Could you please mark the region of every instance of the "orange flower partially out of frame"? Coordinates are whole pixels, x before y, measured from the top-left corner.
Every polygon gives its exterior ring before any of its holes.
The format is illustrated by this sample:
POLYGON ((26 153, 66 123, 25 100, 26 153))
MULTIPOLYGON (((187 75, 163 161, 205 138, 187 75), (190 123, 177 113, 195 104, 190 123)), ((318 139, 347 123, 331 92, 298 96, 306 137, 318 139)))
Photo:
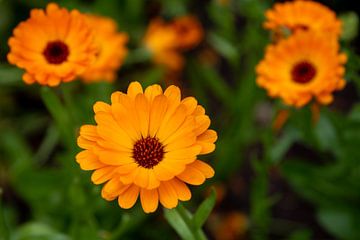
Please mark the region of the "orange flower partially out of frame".
POLYGON ((314 32, 306 31, 299 31, 285 40, 284 39, 275 45, 271 45, 267 48, 264 59, 259 63, 256 69, 258 75, 257 80, 257 84, 267 90, 269 96, 274 97, 279 97, 288 105, 292 105, 298 107, 302 107, 314 98, 321 104, 330 104, 333 100, 332 93, 336 90, 341 90, 345 85, 345 81, 343 78, 345 70, 344 65, 347 59, 345 54, 339 52, 339 45, 335 38, 330 38, 326 35, 314 32))
POLYGON ((179 200, 184 201, 191 199, 191 192, 186 184, 199 185, 214 175, 214 170, 205 162, 198 160, 198 155, 214 152, 217 135, 215 131, 209 130, 210 120, 203 107, 198 104, 195 98, 188 97, 181 100, 181 94, 178 87, 170 86, 164 92, 159 85, 153 85, 143 90, 139 82, 134 82, 129 85, 127 93, 116 92, 111 95, 111 104, 97 102, 94 107, 96 125, 85 125, 81 127, 77 145, 84 149, 75 158, 83 170, 94 170, 91 178, 94 184, 106 183, 101 192, 103 198, 110 201, 117 199, 120 207, 127 209, 132 207, 140 195, 140 200, 145 213, 153 212, 157 209, 159 201, 165 208, 173 208, 177 206, 179 200))
POLYGON ((266 11, 266 20, 264 24, 265 28, 273 31, 281 35, 281 32, 285 30, 290 30, 290 32, 295 32, 298 30, 310 30, 320 32, 338 37, 341 32, 341 27, 342 25, 340 20, 336 18, 336 14, 332 10, 325 6, 317 2, 310 1, 304 0, 294 0, 296 1, 281 3, 276 3, 272 9, 266 11))
POLYGON ((128 39, 128 35, 125 33, 121 33, 117 31, 117 26, 116 22, 109 18, 99 16, 91 15, 86 15, 89 25, 94 29, 95 37, 95 41, 98 48, 98 53, 95 61, 80 77, 86 82, 91 82, 96 81, 103 80, 111 82, 115 80, 116 76, 116 72, 122 64, 128 52, 126 46, 128 39))
POLYGON ((87 67, 94 62, 97 50, 94 42, 92 29, 87 24, 84 16, 76 10, 69 11, 60 7, 54 3, 47 4, 46 11, 39 9, 34 9, 31 11, 30 18, 25 21, 20 23, 13 31, 14 36, 9 39, 10 52, 8 55, 8 61, 12 64, 14 64, 26 71, 23 76, 23 79, 28 85, 36 82, 42 85, 56 86, 63 82, 67 82, 72 81, 75 77, 84 72, 87 67))

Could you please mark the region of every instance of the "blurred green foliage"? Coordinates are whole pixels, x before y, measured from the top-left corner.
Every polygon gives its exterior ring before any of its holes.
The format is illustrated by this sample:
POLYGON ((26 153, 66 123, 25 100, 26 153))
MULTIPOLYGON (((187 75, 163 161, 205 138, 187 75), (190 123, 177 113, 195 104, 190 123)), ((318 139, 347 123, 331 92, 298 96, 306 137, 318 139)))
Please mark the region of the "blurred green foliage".
MULTIPOLYGON (((161 67, 152 65, 142 49, 141 40, 150 18, 159 15, 168 18, 191 13, 199 17, 206 31, 205 40, 199 47, 186 55, 187 59, 181 83, 185 95, 194 95, 206 109, 219 136, 216 152, 208 157, 216 172, 216 176, 207 184, 222 183, 229 192, 234 178, 246 178, 245 205, 240 207, 239 199, 227 198, 215 208, 215 212, 228 211, 243 211, 249 215, 250 227, 245 238, 260 239, 313 239, 317 237, 344 239, 360 239, 360 149, 360 105, 359 101, 360 79, 359 74, 360 62, 355 43, 358 31, 358 15, 354 12, 344 13, 342 17, 345 31, 341 41, 349 59, 346 78, 348 85, 343 94, 339 93, 333 106, 321 108, 321 117, 316 124, 312 122, 310 108, 290 109, 290 118, 280 133, 275 133, 270 126, 278 111, 285 108, 280 102, 268 99, 263 91, 256 86, 254 68, 263 55, 264 48, 270 41, 270 35, 261 28, 265 11, 273 2, 260 0, 206 1, 159 0, 155 1, 129 0, 88 1, 74 0, 56 1, 63 6, 112 17, 118 22, 119 28, 130 35, 129 55, 125 64, 119 72, 119 79, 115 84, 97 83, 86 85, 79 82, 72 82, 55 89, 24 85, 21 80, 22 71, 6 63, 7 41, 18 22, 27 18, 32 7, 44 7, 49 1, 44 0, 0 0, 0 60, 0 195, 0 239, 22 240, 39 239, 159 239, 173 239, 177 233, 184 239, 194 238, 191 234, 201 228, 215 203, 214 193, 200 205, 204 198, 204 189, 193 189, 194 197, 175 211, 159 210, 156 214, 145 215, 138 205, 130 210, 121 210, 115 202, 108 203, 100 197, 100 187, 90 184, 90 174, 80 170, 74 159, 77 152, 76 139, 79 125, 92 122, 92 105, 99 100, 109 102, 110 94, 116 90, 124 91, 130 81, 138 80, 145 86, 155 83, 164 85, 165 71, 161 67), (312 215, 300 222, 274 216, 273 211, 287 196, 287 192, 271 191, 275 173, 297 196, 312 207, 312 215), (193 215, 182 206, 195 210, 193 215), (306 220, 317 221, 316 226, 306 220), (303 147, 297 151, 296 146, 303 147)), ((288 213, 294 215, 301 214, 302 208, 296 210, 288 213)), ((206 234, 212 234, 211 228, 205 226, 206 234)))

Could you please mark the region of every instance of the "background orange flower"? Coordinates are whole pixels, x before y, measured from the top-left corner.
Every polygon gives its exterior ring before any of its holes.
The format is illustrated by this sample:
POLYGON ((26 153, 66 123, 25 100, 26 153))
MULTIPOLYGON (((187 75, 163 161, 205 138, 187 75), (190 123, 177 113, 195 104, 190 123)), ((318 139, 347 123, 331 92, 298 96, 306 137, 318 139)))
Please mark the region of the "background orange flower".
POLYGON ((87 24, 84 16, 76 10, 69 11, 53 3, 47 4, 46 11, 39 9, 34 9, 31 11, 30 18, 25 21, 20 23, 13 31, 14 36, 9 39, 10 52, 8 55, 8 61, 13 64, 25 70, 23 77, 24 83, 31 84, 36 82, 42 85, 56 86, 63 82, 68 82, 74 80, 77 76, 85 71, 87 67, 95 61, 95 56, 97 49, 93 40, 93 31, 87 24))
POLYGON ((87 20, 90 26, 94 29, 95 39, 96 44, 98 49, 96 60, 81 76, 84 81, 89 82, 102 80, 109 81, 114 81, 116 77, 116 73, 122 64, 128 52, 126 46, 127 41, 128 43, 128 35, 125 33, 121 33, 117 31, 117 25, 115 21, 110 18, 92 15, 87 15, 87 20))

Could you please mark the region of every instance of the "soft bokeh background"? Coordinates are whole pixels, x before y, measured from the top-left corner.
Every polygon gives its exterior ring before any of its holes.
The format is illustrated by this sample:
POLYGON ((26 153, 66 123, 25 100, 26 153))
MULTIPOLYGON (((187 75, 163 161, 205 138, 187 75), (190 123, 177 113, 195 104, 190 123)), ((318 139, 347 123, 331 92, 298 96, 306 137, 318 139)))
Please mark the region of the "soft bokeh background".
POLYGON ((264 11, 272 5, 273 1, 257 0, 170 0, 145 1, 141 0, 70 0, 58 1, 61 6, 111 17, 118 22, 120 30, 128 33, 130 37, 128 57, 114 84, 100 83, 85 85, 78 81, 63 85, 53 90, 36 85, 28 86, 21 81, 22 72, 6 62, 7 42, 13 28, 21 21, 27 19, 30 9, 36 7, 44 8, 48 2, 43 0, 0 0, 0 232, 0 239, 49 239, 53 240, 84 239, 179 239, 164 217, 161 207, 155 214, 145 215, 138 204, 132 210, 123 210, 118 207, 116 201, 108 203, 99 196, 100 187, 90 183, 90 173, 81 171, 73 158, 79 150, 76 145, 77 128, 83 123, 93 123, 92 104, 98 100, 109 102, 111 92, 118 90, 125 91, 130 81, 138 80, 145 86, 155 83, 165 86, 170 83, 178 84, 183 90, 184 96, 194 95, 206 109, 219 136, 216 152, 206 157, 217 172, 215 177, 202 186, 192 188, 193 197, 185 206, 193 212, 209 193, 211 185, 217 190, 217 203, 204 228, 209 239, 360 239, 360 105, 359 100, 360 82, 359 73, 360 65, 358 29, 358 20, 355 1, 325 1, 344 21, 344 33, 340 42, 349 58, 346 76, 348 83, 344 90, 336 94, 334 103, 327 107, 322 107, 319 122, 313 123, 310 106, 297 110, 289 108, 291 114, 289 120, 281 131, 274 131, 271 126, 278 111, 287 108, 278 101, 270 100, 264 91, 256 86, 254 68, 263 55, 264 48, 270 41, 270 34, 263 29, 264 11), (186 65, 181 75, 165 75, 164 68, 153 65, 141 49, 141 39, 151 18, 158 16, 168 19, 187 14, 198 16, 206 32, 204 41, 192 51, 186 53, 186 65), (51 101, 46 107, 41 99, 46 97, 51 101), (54 91, 61 99, 52 98, 54 91))

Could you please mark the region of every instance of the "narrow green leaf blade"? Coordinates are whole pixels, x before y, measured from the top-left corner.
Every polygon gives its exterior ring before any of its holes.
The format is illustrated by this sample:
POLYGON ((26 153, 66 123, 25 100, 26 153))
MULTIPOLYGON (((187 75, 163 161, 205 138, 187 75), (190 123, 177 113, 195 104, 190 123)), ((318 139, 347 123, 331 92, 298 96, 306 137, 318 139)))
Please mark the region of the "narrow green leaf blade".
POLYGON ((187 222, 179 212, 178 209, 174 208, 176 209, 164 209, 164 215, 166 219, 168 222, 178 234, 182 239, 187 240, 195 240, 195 238, 192 232, 191 226, 187 222))
POLYGON ((197 229, 201 228, 206 221, 210 214, 215 204, 216 198, 216 193, 214 189, 213 188, 209 197, 203 201, 195 213, 193 218, 193 222, 195 229, 197 229))

